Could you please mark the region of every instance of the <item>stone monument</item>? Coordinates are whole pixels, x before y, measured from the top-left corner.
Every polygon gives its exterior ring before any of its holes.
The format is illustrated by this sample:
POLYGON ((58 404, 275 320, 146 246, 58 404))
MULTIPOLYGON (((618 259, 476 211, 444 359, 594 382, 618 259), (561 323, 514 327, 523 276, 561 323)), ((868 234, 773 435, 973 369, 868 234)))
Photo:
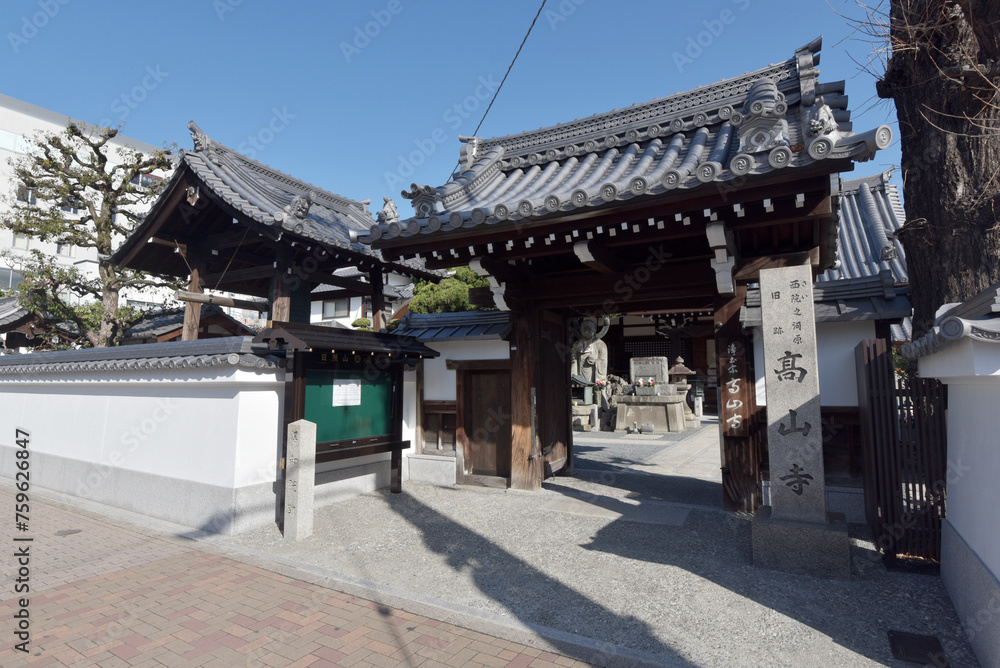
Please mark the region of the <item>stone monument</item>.
POLYGON ((842 513, 827 513, 826 506, 816 342, 811 268, 807 265, 760 270, 763 340, 763 355, 768 427, 767 438, 770 468, 770 505, 760 509, 752 522, 753 563, 761 567, 795 573, 844 578, 850 575, 849 547, 846 519, 842 513))
POLYGON ((685 429, 684 416, 684 399, 668 381, 669 364, 666 357, 646 357, 630 359, 630 370, 635 394, 614 396, 617 406, 616 431, 622 431, 634 423, 641 425, 652 425, 654 431, 678 433, 685 429))

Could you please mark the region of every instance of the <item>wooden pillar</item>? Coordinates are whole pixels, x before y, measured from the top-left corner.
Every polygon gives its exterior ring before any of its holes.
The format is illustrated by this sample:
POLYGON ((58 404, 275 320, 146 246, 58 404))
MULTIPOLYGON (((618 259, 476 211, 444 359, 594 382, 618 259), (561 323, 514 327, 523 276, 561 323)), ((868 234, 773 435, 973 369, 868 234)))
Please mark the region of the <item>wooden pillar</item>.
POLYGON ((530 307, 520 312, 512 312, 511 355, 511 410, 512 430, 511 453, 511 488, 525 490, 537 490, 541 488, 543 472, 543 461, 537 435, 536 395, 537 391, 536 374, 539 362, 538 337, 538 312, 530 307))
MULTIPOLYGON (((200 320, 202 304, 188 301, 185 305, 184 320, 182 334, 182 341, 197 340, 200 327, 200 320)), ((203 293, 201 277, 204 265, 203 261, 188 257, 191 269, 188 288, 188 292, 197 293, 203 293)))
POLYGON ((372 329, 376 332, 385 332, 385 315, 384 284, 381 270, 373 270, 369 272, 369 281, 372 287, 372 312, 371 316, 372 322, 372 329))
POLYGON ((737 284, 732 295, 719 295, 716 302, 715 329, 717 384, 719 391, 720 442, 723 485, 723 507, 728 510, 755 511, 760 502, 761 454, 754 439, 756 432, 755 424, 756 408, 752 377, 750 373, 752 351, 742 330, 739 318, 740 308, 745 304, 746 286, 737 284))
POLYGON ((272 279, 271 300, 271 321, 289 322, 291 318, 291 301, 292 295, 291 282, 285 268, 280 266, 272 279))

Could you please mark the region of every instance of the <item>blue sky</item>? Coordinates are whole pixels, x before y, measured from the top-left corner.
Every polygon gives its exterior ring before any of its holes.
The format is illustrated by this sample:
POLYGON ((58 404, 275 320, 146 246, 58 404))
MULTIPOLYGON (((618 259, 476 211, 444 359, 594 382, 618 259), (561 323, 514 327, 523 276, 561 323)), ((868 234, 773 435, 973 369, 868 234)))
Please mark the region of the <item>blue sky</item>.
MULTIPOLYGON (((363 0, 342 1, 180 0, 159 3, 68 0, 6 0, 0 9, 0 70, 5 94, 88 122, 124 123, 124 134, 157 145, 176 142, 182 149, 192 147, 186 123, 193 118, 208 135, 263 162, 323 188, 354 199, 394 197, 404 217, 412 212, 398 191, 412 182, 437 186, 445 181, 458 160, 458 134, 472 134, 540 4, 540 0, 471 1, 363 0)), ((854 0, 711 0, 679 3, 653 0, 549 0, 478 135, 489 137, 555 124, 704 85, 789 58, 796 48, 822 34, 821 81, 846 80, 856 131, 890 123, 898 137, 893 106, 875 97, 874 78, 858 65, 869 61, 872 46, 847 18, 864 16, 854 0)), ((898 140, 872 162, 856 165, 855 176, 880 172, 899 163, 898 140)))

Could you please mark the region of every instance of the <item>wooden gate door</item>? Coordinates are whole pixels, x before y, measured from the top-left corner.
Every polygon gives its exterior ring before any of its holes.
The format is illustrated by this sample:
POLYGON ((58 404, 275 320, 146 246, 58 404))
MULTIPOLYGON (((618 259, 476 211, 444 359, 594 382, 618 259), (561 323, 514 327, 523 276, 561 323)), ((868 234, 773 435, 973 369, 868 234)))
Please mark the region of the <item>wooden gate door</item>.
POLYGON ((947 468, 946 455, 946 387, 935 379, 897 377, 893 369, 891 354, 884 338, 860 342, 856 348, 857 373, 863 449, 866 515, 872 539, 888 561, 901 557, 940 561, 941 523, 945 513, 947 468))
POLYGON ((506 487, 510 476, 511 457, 510 380, 510 370, 467 370, 460 373, 462 397, 458 430, 458 437, 462 460, 460 464, 461 483, 506 487))
POLYGON ((538 440, 544 462, 543 478, 553 475, 561 470, 565 473, 571 472, 571 451, 572 447, 570 373, 569 347, 566 343, 565 318, 548 311, 542 311, 539 318, 539 344, 540 384, 536 391, 538 440))

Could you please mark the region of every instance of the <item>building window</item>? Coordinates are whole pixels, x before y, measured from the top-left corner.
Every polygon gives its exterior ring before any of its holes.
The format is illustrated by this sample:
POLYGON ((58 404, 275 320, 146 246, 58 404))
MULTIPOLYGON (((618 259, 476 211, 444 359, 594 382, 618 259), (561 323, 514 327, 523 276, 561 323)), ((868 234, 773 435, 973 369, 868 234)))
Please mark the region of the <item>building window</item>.
POLYGON ((36 204, 37 200, 33 191, 23 186, 19 186, 17 189, 17 201, 24 202, 32 205, 36 204))
POLYGON ((29 249, 30 243, 30 238, 27 234, 14 233, 12 246, 16 249, 20 249, 25 250, 29 249))
POLYGON ((155 176, 150 174, 144 174, 142 175, 137 175, 131 179, 131 184, 139 187, 143 189, 148 189, 156 187, 158 188, 163 181, 162 177, 155 176))
POLYGON ((67 257, 74 257, 74 248, 71 244, 63 243, 56 243, 56 254, 60 256, 67 257))
POLYGON ((350 304, 349 299, 338 299, 334 300, 323 300, 322 315, 323 319, 347 317, 350 311, 350 304))
POLYGON ((432 454, 448 456, 454 456, 456 439, 457 423, 456 406, 455 402, 425 402, 422 425, 422 454, 432 454))
POLYGON ((80 210, 83 206, 82 202, 76 201, 72 202, 66 202, 60 205, 60 210, 67 213, 74 214, 78 214, 80 210))
POLYGON ((18 287, 22 279, 21 275, 12 269, 0 267, 0 288, 11 289, 18 287))

